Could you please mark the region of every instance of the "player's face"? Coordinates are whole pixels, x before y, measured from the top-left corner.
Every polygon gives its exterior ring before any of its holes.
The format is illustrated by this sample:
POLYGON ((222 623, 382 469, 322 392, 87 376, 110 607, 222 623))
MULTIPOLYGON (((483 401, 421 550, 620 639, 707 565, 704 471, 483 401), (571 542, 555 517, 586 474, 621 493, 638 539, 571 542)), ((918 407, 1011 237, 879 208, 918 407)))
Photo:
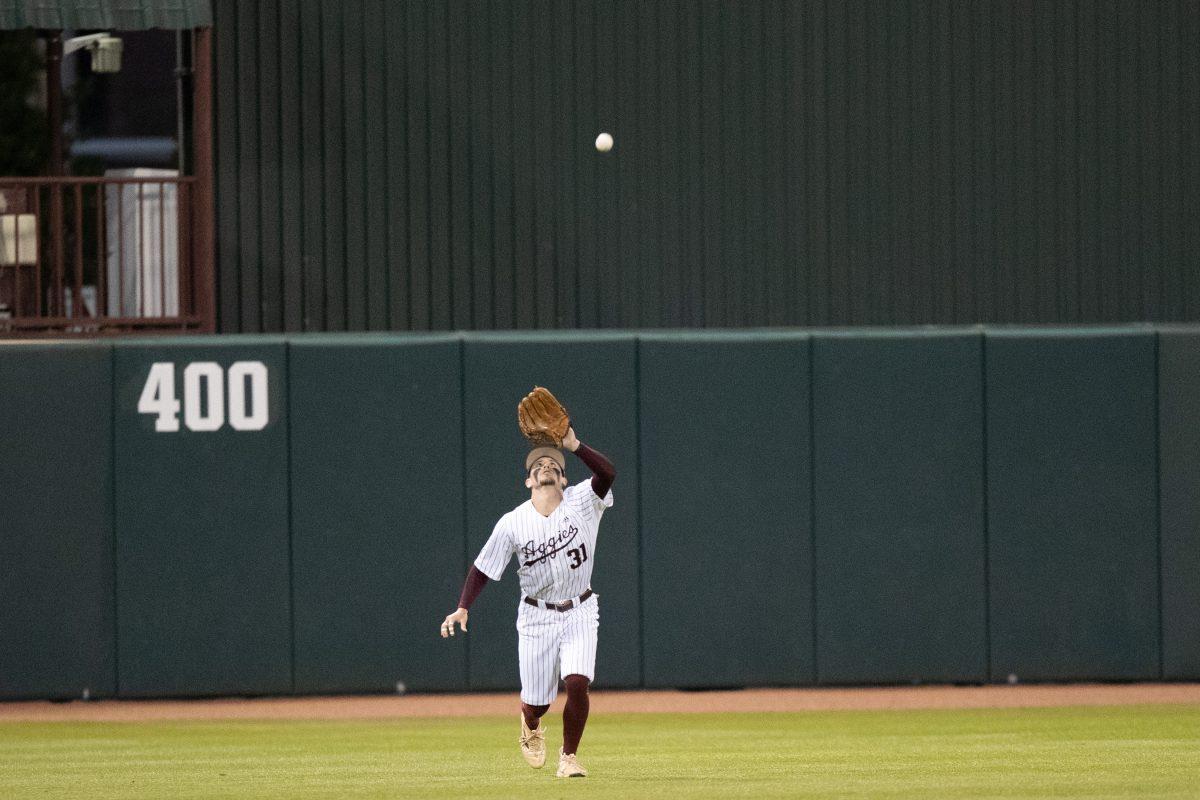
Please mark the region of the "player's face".
POLYGON ((531 468, 527 484, 532 488, 539 486, 546 486, 565 485, 566 481, 565 476, 557 463, 551 458, 546 457, 537 460, 531 468))

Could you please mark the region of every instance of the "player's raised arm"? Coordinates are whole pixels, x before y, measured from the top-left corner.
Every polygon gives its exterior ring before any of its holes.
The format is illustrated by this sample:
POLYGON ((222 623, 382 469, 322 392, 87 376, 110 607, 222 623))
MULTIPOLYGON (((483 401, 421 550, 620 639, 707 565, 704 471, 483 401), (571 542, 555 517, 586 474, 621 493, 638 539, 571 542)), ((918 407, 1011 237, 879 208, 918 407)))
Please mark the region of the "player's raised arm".
POLYGON ((593 490, 597 497, 604 498, 613 484, 616 476, 615 468, 609 459, 599 452, 579 441, 572 426, 563 438, 563 446, 574 453, 593 473, 591 484, 593 490))

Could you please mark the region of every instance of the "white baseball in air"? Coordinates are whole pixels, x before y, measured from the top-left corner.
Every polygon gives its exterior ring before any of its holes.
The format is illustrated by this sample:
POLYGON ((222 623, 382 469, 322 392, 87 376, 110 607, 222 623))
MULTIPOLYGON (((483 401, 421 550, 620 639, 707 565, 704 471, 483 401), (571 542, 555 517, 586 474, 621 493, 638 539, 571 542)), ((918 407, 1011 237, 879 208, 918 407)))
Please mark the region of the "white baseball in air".
POLYGON ((595 147, 600 152, 607 152, 611 150, 614 143, 613 137, 608 132, 601 132, 597 137, 595 141, 595 147))

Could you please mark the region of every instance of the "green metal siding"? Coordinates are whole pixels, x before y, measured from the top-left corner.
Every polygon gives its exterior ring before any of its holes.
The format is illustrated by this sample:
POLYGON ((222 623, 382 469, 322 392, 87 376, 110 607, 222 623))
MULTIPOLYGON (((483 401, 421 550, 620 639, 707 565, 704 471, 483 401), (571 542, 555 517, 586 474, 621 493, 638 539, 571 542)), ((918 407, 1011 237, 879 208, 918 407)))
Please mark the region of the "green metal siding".
POLYGON ((213 25, 212 5, 206 0, 125 0, 114 2, 102 0, 75 1, 37 0, 4 0, 0 5, 0 31, 24 28, 53 29, 111 29, 127 31, 155 28, 176 29, 188 29, 213 25))
POLYGON ((848 2, 673 0, 508 0, 419 2, 216 0, 220 326, 223 331, 753 326, 994 322, 1057 323, 1197 320, 1200 311, 1200 4, 1173 2, 848 2), (601 129, 614 133, 615 150, 599 155, 591 144, 601 129))

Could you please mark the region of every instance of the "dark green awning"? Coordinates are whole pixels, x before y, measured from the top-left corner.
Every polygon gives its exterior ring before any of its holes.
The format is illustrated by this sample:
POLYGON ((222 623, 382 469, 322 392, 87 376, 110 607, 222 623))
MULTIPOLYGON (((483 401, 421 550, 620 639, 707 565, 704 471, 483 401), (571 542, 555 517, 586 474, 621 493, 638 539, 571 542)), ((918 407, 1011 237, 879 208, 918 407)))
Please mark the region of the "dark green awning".
POLYGON ((188 29, 213 25, 210 0, 0 0, 0 31, 27 28, 50 29, 101 29, 131 31, 154 28, 173 29, 188 29))

